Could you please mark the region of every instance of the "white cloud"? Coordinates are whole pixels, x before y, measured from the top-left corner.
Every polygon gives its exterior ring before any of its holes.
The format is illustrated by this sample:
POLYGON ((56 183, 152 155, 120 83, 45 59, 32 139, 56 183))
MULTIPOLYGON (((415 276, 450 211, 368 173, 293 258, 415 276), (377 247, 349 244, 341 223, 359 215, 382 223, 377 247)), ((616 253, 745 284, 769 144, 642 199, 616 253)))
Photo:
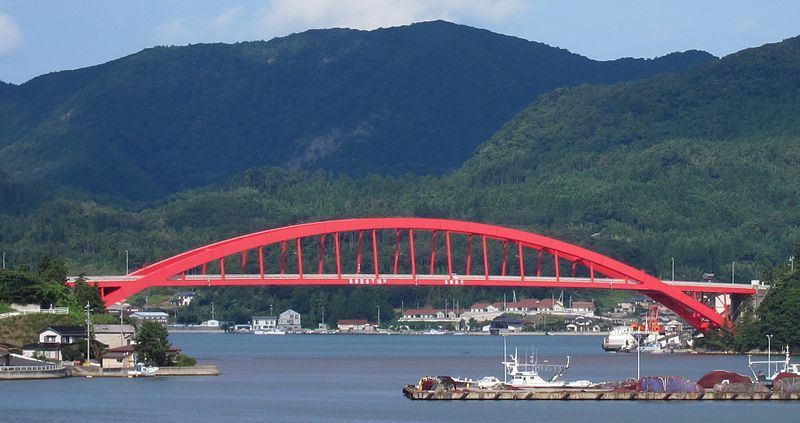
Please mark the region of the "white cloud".
POLYGON ((13 18, 9 15, 0 13, 0 55, 5 54, 9 54, 13 52, 21 46, 23 41, 23 34, 13 18))
POLYGON ((181 17, 172 19, 157 26, 155 30, 155 38, 159 44, 174 45, 180 45, 198 41, 194 39, 196 35, 190 29, 186 18, 181 17))

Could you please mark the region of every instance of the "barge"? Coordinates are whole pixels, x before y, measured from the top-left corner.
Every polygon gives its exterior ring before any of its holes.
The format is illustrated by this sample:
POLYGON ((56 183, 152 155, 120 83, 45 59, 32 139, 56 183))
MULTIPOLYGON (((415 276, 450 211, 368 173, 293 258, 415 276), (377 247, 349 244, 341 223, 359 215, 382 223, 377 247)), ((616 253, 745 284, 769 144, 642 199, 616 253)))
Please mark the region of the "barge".
POLYGON ((666 400, 687 401, 712 400, 800 400, 800 393, 796 392, 716 392, 712 390, 701 392, 653 392, 619 391, 597 389, 571 390, 514 390, 510 389, 496 390, 470 389, 448 390, 420 390, 416 385, 407 385, 403 390, 403 394, 410 400, 549 400, 653 400, 662 401, 666 400))

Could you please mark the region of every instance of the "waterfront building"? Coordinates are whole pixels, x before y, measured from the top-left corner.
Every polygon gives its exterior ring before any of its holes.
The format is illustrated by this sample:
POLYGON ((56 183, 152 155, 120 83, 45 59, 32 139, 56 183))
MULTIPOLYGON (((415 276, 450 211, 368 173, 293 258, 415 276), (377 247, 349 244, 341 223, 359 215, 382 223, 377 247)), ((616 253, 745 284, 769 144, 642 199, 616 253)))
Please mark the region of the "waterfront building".
POLYGON ((125 345, 118 347, 109 349, 105 351, 102 357, 101 366, 106 369, 129 368, 134 367, 137 362, 135 348, 133 345, 125 345))
POLYGON ((301 318, 300 314, 293 310, 290 309, 285 311, 278 316, 277 329, 287 331, 301 331, 301 318))
POLYGON ((362 319, 342 319, 337 321, 337 327, 340 332, 371 332, 376 330, 378 326, 374 323, 371 323, 366 320, 362 319))
POLYGON ((409 309, 403 310, 402 317, 398 320, 405 322, 421 321, 419 322, 427 321, 431 322, 442 321, 450 322, 451 321, 457 321, 459 317, 455 310, 451 309, 447 310, 428 308, 423 308, 421 309, 409 309))
POLYGON ((263 331, 267 331, 276 329, 277 323, 277 317, 273 316, 253 316, 252 319, 251 329, 254 331, 259 330, 263 331))

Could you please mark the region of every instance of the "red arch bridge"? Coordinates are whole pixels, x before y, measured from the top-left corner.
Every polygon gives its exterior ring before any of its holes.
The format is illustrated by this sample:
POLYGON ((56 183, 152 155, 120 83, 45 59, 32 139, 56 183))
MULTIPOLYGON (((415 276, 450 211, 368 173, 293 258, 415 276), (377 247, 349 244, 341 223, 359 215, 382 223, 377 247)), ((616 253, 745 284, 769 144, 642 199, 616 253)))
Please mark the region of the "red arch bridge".
MULTIPOLYGON (((267 230, 233 238, 191 250, 140 269, 125 276, 95 276, 86 278, 87 282, 98 286, 107 305, 119 302, 144 289, 157 286, 352 285, 537 287, 576 289, 616 289, 638 291, 667 307, 700 330, 731 325, 731 313, 744 298, 757 294, 759 287, 741 284, 665 281, 616 260, 584 248, 541 235, 499 226, 461 221, 420 218, 366 218, 317 222, 267 230)), ((73 286, 76 278, 70 278, 67 283, 73 286)))

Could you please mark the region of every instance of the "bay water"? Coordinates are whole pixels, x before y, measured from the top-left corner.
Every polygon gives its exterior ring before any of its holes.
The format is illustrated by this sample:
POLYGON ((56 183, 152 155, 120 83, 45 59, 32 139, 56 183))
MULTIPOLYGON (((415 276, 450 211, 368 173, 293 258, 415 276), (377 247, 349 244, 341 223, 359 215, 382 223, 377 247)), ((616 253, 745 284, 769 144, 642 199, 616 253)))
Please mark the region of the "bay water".
MULTIPOLYGON (((178 333, 169 335, 172 343, 198 359, 199 364, 216 364, 222 375, 211 377, 95 378, 72 378, 36 381, 5 381, 0 383, 0 422, 123 421, 206 422, 429 422, 540 421, 551 422, 600 421, 692 421, 756 422, 768 416, 771 421, 794 421, 800 413, 800 402, 754 401, 709 402, 617 401, 410 401, 401 394, 402 386, 415 383, 424 375, 447 375, 478 378, 492 374, 502 379, 503 340, 496 336, 314 335, 260 336, 247 334, 210 334, 178 333)), ((601 347, 602 336, 508 336, 508 352, 518 349, 520 356, 535 355, 540 362, 563 363, 567 354, 571 356, 571 368, 565 373, 564 380, 614 381, 636 376, 637 354, 604 352, 601 347)), ((696 380, 710 370, 723 369, 749 374, 746 356, 663 354, 641 354, 641 375, 678 375, 696 380)))

